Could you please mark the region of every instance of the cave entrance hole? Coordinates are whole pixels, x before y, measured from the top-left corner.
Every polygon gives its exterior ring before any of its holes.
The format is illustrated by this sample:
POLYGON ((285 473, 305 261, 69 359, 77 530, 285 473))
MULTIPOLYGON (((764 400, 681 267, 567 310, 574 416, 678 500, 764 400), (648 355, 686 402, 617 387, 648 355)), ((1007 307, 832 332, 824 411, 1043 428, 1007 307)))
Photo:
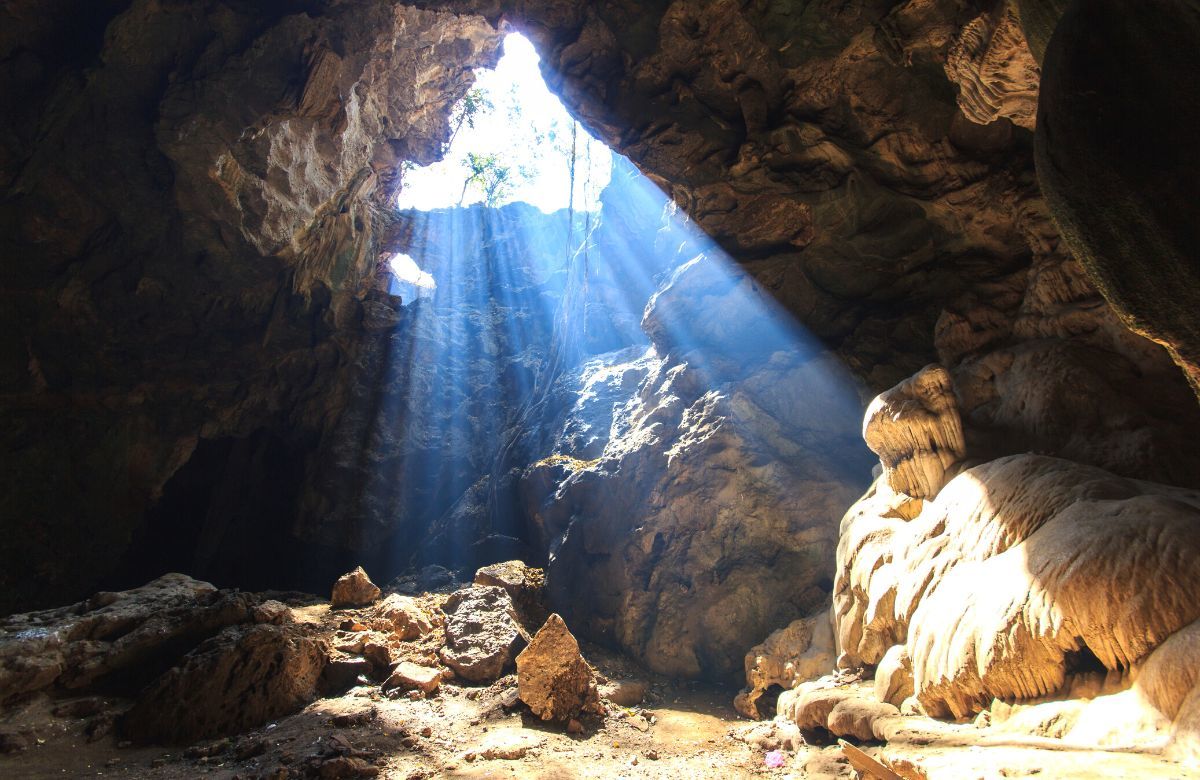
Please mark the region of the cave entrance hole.
MULTIPOLYGON (((336 505, 359 548, 378 556, 371 570, 388 578, 438 565, 469 579, 477 567, 516 557, 540 566, 578 553, 562 547, 568 528, 575 522, 636 523, 650 510, 653 477, 638 481, 618 464, 621 453, 662 444, 647 462, 650 470, 706 469, 705 452, 738 447, 749 488, 782 513, 793 499, 785 482, 806 479, 813 466, 781 443, 780 431, 834 441, 856 439, 862 411, 856 391, 835 359, 816 359, 822 348, 758 283, 629 161, 590 136, 545 86, 532 45, 511 34, 495 70, 478 73, 475 85, 453 110, 443 160, 425 168, 403 166, 396 204, 405 237, 392 261, 391 289, 405 299, 404 311, 365 364, 360 404, 344 436, 359 452, 342 476, 354 497, 336 505), (798 402, 777 384, 793 383, 812 403, 798 402), (597 482, 594 491, 571 488, 586 479, 597 482)), ((860 467, 858 453, 838 453, 819 474, 860 467)), ((696 517, 697 528, 711 524, 712 518, 696 517)))

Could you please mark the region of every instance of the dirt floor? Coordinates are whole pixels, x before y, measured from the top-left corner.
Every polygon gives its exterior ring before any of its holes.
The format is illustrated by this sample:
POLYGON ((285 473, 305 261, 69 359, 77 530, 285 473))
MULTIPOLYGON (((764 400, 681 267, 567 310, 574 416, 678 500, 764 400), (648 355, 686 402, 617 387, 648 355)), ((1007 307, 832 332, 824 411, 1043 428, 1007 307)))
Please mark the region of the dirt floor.
MULTIPOLYGON (((838 744, 807 744, 784 724, 756 723, 740 718, 731 707, 734 690, 675 683, 654 677, 622 657, 588 645, 583 651, 605 681, 639 680, 649 685, 642 705, 624 708, 608 701, 606 716, 584 719, 582 733, 573 734, 538 721, 517 698, 515 674, 483 687, 448 681, 427 697, 418 692, 385 694, 377 682, 359 685, 336 697, 319 699, 300 712, 241 735, 180 748, 139 747, 120 741, 114 724, 126 702, 95 697, 72 699, 36 697, 0 715, 0 778, 94 777, 267 779, 380 777, 407 780, 426 778, 686 778, 721 780, 748 777, 805 778, 858 778, 838 744)), ((1182 768, 1153 755, 1104 752, 1003 738, 971 723, 954 724, 915 718, 886 745, 862 745, 870 753, 911 769, 915 778, 1189 778, 1182 768)), ((346 618, 320 604, 294 609, 297 619, 332 627, 346 618)), ((427 656, 434 636, 409 645, 411 657, 427 656)))

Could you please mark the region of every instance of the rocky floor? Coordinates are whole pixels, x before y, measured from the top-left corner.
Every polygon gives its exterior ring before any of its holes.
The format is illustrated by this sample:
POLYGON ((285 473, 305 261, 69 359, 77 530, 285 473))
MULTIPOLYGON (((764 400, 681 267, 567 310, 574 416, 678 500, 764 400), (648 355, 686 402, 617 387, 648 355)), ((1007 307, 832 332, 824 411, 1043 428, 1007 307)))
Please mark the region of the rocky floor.
MULTIPOLYGON (((294 594, 268 594, 258 605, 287 602, 288 616, 281 625, 323 642, 329 653, 320 696, 299 711, 230 737, 204 739, 173 747, 133 744, 124 715, 138 704, 127 695, 105 693, 118 688, 119 676, 87 687, 85 696, 65 692, 72 670, 67 667, 57 686, 10 698, 0 713, 0 777, 31 778, 106 776, 172 779, 199 777, 283 780, 287 778, 728 778, 743 777, 882 778, 1181 778, 1190 776, 1184 768, 1150 752, 1105 751, 1015 732, 989 716, 958 724, 909 715, 873 724, 888 740, 862 743, 866 758, 822 733, 802 732, 786 720, 749 721, 733 711, 734 690, 672 681, 649 673, 622 656, 589 644, 580 648, 594 669, 603 710, 564 722, 544 722, 524 702, 516 673, 474 683, 446 670, 465 661, 447 654, 447 632, 455 631, 448 595, 462 584, 450 582, 436 592, 420 592, 407 599, 381 601, 377 590, 346 592, 340 597, 372 602, 363 608, 334 608, 326 601, 294 594), (415 683, 398 684, 392 671, 407 664, 441 671, 427 692, 415 683), (381 630, 380 616, 391 614, 390 630, 381 630), (401 617, 394 608, 402 602, 409 611, 401 617)), ((0 655, 10 685, 25 666, 0 655)), ((94 646, 64 645, 64 657, 76 659, 94 646)), ((849 677, 838 690, 851 694, 869 684, 849 677)), ((186 704, 163 718, 191 719, 186 704)), ((181 689, 177 695, 190 703, 194 691, 181 689)), ((525 623, 531 613, 527 602, 519 613, 525 623)), ((191 687, 204 688, 208 682, 197 677, 191 687)), ((122 636, 136 636, 145 624, 122 636)))

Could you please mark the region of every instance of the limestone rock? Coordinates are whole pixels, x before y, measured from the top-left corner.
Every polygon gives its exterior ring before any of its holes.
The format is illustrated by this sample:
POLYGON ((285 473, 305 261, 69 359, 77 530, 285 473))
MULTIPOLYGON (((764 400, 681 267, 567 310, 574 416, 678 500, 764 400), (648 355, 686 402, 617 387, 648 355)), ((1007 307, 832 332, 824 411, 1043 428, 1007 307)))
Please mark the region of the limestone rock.
POLYGON ((442 670, 420 665, 407 661, 403 661, 397 666, 383 686, 384 690, 399 688, 403 690, 419 690, 429 694, 439 687, 442 677, 442 670))
POLYGON ((331 607, 336 608, 359 607, 369 605, 378 599, 381 594, 380 588, 373 583, 363 568, 359 566, 352 571, 339 577, 334 584, 331 597, 331 607))
POLYGON ((778 710, 781 716, 793 722, 803 731, 824 731, 839 737, 849 737, 857 740, 870 741, 885 738, 878 724, 900 717, 900 710, 892 705, 878 701, 867 683, 842 684, 831 677, 798 685, 799 686, 780 695, 778 710))
POLYGON ((1051 458, 1025 455, 999 459, 961 473, 911 522, 887 516, 887 498, 877 490, 848 513, 839 550, 839 578, 834 597, 840 644, 864 663, 877 664, 892 645, 902 643, 911 659, 915 694, 927 712, 961 717, 976 711, 994 697, 1021 699, 1056 693, 1067 681, 1075 654, 1086 653, 1108 669, 1126 668, 1146 656, 1173 632, 1200 617, 1200 579, 1180 562, 1200 541, 1200 492, 1117 478, 1101 470, 1051 458))
POLYGON ((519 696, 541 720, 564 723, 585 713, 597 713, 602 711, 594 672, 580 653, 578 643, 558 614, 551 614, 547 620, 516 659, 519 696))
POLYGON ((950 375, 943 367, 931 364, 909 379, 875 398, 867 409, 863 427, 863 437, 869 447, 879 456, 884 469, 884 477, 894 491, 919 499, 934 498, 945 482, 947 470, 965 455, 963 431, 950 375))
POLYGON ((913 695, 914 687, 911 662, 903 645, 894 645, 884 655, 876 667, 874 681, 876 698, 881 702, 885 702, 899 707, 905 699, 913 695))
POLYGON ((490 586, 471 586, 452 593, 444 605, 446 644, 440 651, 440 658, 459 676, 471 682, 485 682, 497 679, 512 667, 516 655, 527 643, 527 637, 517 621, 511 597, 501 588, 490 586))
POLYGON ((177 665, 145 689, 123 721, 122 728, 127 737, 138 742, 183 743, 237 733, 298 710, 314 698, 328 655, 321 641, 309 635, 303 626, 256 625, 245 627, 231 627, 198 646, 177 665))
POLYGON ((772 633, 763 643, 752 648, 745 657, 745 671, 747 688, 735 698, 735 706, 740 714, 755 719, 763 717, 755 703, 770 686, 779 686, 786 690, 795 687, 798 683, 817 678, 832 671, 835 663, 833 641, 832 623, 828 612, 823 611, 814 615, 794 621, 789 625, 772 633))
POLYGON ((401 640, 412 640, 428 634, 434 629, 435 619, 413 598, 392 593, 374 608, 374 614, 389 627, 401 640))
POLYGON ((1040 72, 1023 32, 1017 0, 1003 0, 993 11, 979 15, 965 26, 949 49, 945 68, 948 78, 959 87, 958 103, 967 119, 980 124, 988 124, 1002 117, 1010 119, 1017 125, 1031 130, 1035 126, 1040 72))
POLYGON ((530 631, 536 631, 548 617, 546 603, 545 576, 542 569, 528 566, 521 561, 509 561, 490 565, 480 569, 475 573, 474 584, 479 585, 500 587, 510 594, 523 626, 530 631))
POLYGON ((0 700, 57 685, 70 690, 85 690, 118 673, 144 685, 187 649, 225 627, 252 620, 257 601, 250 595, 218 590, 210 584, 179 574, 167 574, 141 587, 126 591, 97 593, 86 601, 58 609, 10 616, 0 621, 0 700))
POLYGON ((1155 0, 1130 6, 1115 0, 1067 4, 1047 45, 1039 105, 1036 151, 1038 178, 1067 244, 1128 327, 1167 347, 1200 399, 1200 323, 1196 303, 1200 288, 1200 225, 1195 216, 1196 172, 1200 165, 1194 130, 1200 119, 1200 108, 1192 97, 1200 87, 1200 18, 1189 0, 1155 0))

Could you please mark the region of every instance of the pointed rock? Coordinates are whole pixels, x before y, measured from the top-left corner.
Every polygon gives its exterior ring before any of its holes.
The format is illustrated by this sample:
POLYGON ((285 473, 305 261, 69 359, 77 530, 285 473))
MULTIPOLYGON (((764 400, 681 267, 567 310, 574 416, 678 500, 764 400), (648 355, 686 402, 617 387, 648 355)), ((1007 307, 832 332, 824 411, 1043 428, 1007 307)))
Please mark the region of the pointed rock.
POLYGON ((601 709, 595 674, 580 653, 578 643, 559 615, 552 613, 525 650, 517 658, 518 688, 520 697, 542 720, 566 723, 584 712, 597 713, 601 709))
POLYGON ((357 607, 369 605, 378 599, 382 592, 371 580, 363 568, 359 566, 352 571, 338 578, 333 587, 331 598, 331 607, 336 608, 357 607))

